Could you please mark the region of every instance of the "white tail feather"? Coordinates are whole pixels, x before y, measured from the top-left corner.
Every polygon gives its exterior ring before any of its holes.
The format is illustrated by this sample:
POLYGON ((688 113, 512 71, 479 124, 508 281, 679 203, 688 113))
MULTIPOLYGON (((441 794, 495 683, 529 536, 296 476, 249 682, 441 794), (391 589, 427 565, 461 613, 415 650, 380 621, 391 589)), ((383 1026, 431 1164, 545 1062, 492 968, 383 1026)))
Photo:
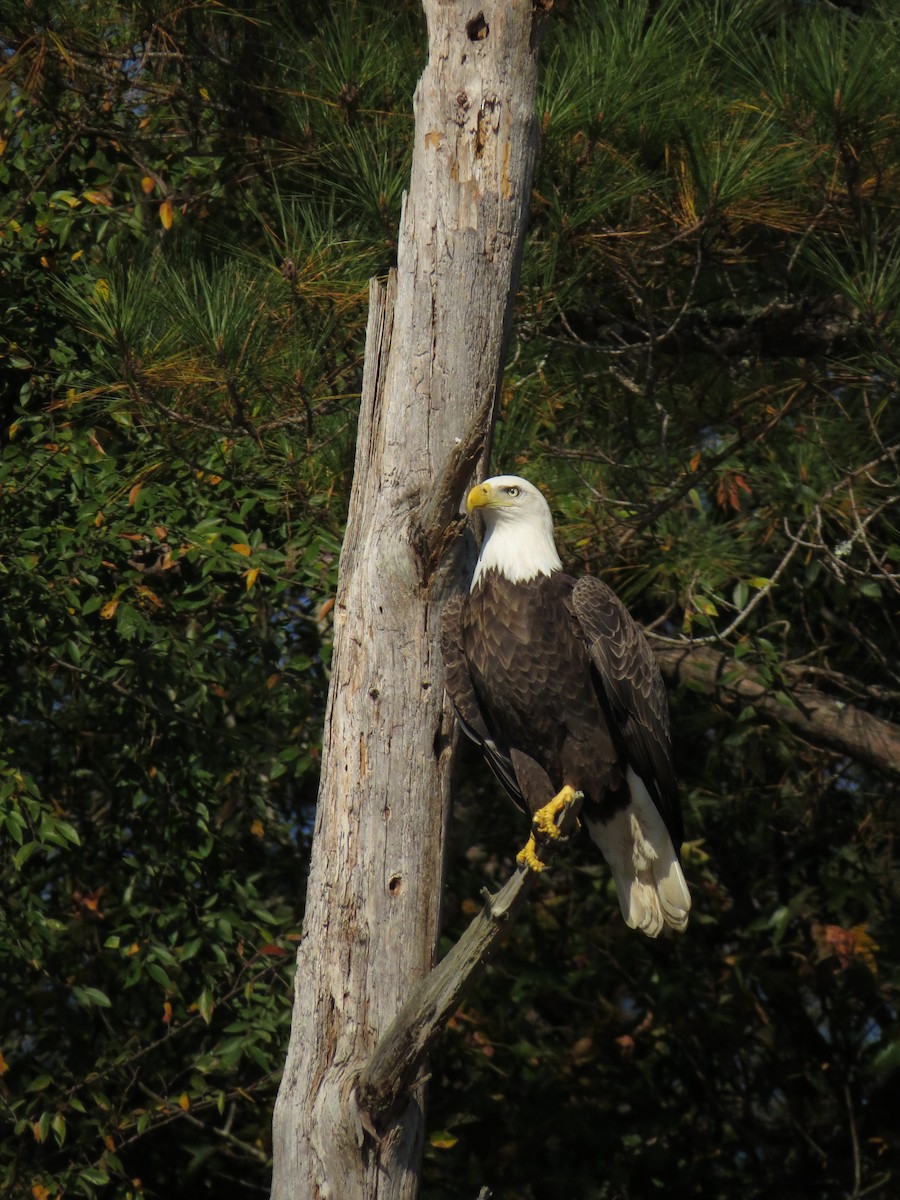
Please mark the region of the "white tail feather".
POLYGON ((662 819, 645 786, 630 767, 626 775, 631 796, 629 805, 607 822, 586 821, 591 837, 601 850, 612 871, 623 916, 627 925, 656 938, 667 924, 680 933, 687 927, 691 899, 673 843, 662 819))

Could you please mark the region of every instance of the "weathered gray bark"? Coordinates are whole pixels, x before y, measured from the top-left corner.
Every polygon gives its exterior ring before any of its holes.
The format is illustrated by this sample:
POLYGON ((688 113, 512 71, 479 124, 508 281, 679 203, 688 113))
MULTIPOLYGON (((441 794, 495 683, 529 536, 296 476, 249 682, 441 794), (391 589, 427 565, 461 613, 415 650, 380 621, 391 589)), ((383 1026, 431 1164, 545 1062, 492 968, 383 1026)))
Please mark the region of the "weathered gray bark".
POLYGON ((534 158, 536 49, 533 0, 495 0, 475 6, 452 0, 425 0, 431 57, 415 94, 416 126, 411 182, 401 221, 397 270, 386 290, 373 283, 353 491, 335 606, 335 646, 304 934, 299 951, 291 1042, 275 1112, 273 1200, 400 1200, 416 1196, 423 1133, 421 1085, 411 1089, 379 1139, 364 1133, 354 1097, 359 1073, 412 987, 431 968, 437 940, 452 724, 444 697, 438 640, 439 610, 448 575, 435 573, 442 528, 452 517, 490 425, 516 284, 534 158))

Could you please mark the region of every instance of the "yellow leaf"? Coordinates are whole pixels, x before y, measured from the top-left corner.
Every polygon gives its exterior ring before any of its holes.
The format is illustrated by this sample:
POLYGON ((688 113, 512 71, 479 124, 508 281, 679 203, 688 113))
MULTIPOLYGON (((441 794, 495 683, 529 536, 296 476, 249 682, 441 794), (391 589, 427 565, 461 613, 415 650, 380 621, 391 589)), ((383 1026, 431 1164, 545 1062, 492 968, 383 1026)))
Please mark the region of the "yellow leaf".
POLYGON ((210 98, 208 90, 204 87, 200 85, 199 90, 200 97, 206 101, 209 101, 210 98))
POLYGON ((456 1145, 459 1140, 453 1134, 445 1130, 440 1130, 432 1133, 429 1140, 432 1147, 443 1149, 449 1149, 456 1145))
POLYGON ((143 176, 140 182, 141 188, 144 193, 148 194, 153 191, 156 182, 149 176, 143 176))
POLYGON ((112 202, 110 197, 106 193, 94 190, 90 190, 83 193, 84 198, 93 204, 97 205, 110 206, 112 202))
POLYGON ((109 283, 103 278, 101 278, 96 281, 94 288, 95 294, 101 299, 105 301, 109 300, 111 293, 109 283))
POLYGON ((171 200, 167 199, 161 203, 159 210, 159 217, 164 229, 168 230, 172 227, 173 219, 173 208, 171 200))
POLYGON ((36 1183, 32 1185, 31 1192, 33 1200, 49 1200, 50 1192, 43 1184, 36 1183))
POLYGON ((251 553, 251 547, 245 543, 232 543, 230 548, 237 553, 245 557, 249 557, 251 553))
POLYGON ((747 581, 748 585, 754 588, 759 589, 766 587, 771 583, 770 579, 763 577, 750 577, 747 581))
POLYGON ((248 592, 254 585, 259 574, 259 568, 250 568, 245 572, 246 588, 248 592))
POLYGON ((40 259, 41 265, 45 268, 49 268, 49 262, 46 256, 42 255, 40 259))
POLYGON ((100 615, 102 619, 109 620, 115 616, 119 603, 119 599, 111 599, 104 604, 100 610, 100 615))
POLYGON ((183 1111, 188 1111, 190 1108, 190 1099, 185 1091, 180 1097, 178 1102, 183 1111))
POLYGON ((260 839, 264 837, 265 833, 264 825, 261 820, 256 819, 251 823, 250 831, 252 835, 260 839))
POLYGON ((873 975, 877 974, 878 968, 873 952, 881 948, 869 935, 865 923, 852 927, 852 933, 856 947, 856 952, 873 975))
POLYGON ((81 249, 72 254, 70 258, 70 262, 76 262, 82 257, 84 253, 83 249, 81 249))
POLYGON ((214 474, 211 474, 206 477, 205 482, 211 485, 215 486, 222 482, 222 476, 214 474))

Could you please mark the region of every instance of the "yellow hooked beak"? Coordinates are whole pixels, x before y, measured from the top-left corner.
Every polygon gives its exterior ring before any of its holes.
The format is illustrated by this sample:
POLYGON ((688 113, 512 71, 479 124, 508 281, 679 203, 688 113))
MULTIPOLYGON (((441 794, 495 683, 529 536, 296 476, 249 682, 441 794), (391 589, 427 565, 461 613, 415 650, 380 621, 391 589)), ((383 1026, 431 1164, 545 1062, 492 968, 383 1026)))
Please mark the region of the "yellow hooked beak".
POLYGON ((493 489, 489 483, 483 483, 477 485, 469 491, 466 501, 466 508, 467 514, 471 515, 475 509, 485 507, 490 504, 493 498, 493 489))

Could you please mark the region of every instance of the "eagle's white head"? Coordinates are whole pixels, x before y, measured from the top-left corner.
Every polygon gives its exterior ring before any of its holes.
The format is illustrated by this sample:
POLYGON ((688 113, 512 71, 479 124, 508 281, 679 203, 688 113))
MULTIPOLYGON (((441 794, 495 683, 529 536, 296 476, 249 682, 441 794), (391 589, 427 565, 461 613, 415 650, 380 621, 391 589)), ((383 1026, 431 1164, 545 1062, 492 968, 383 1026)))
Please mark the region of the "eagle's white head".
POLYGON ((556 549, 550 508, 540 491, 525 479, 514 476, 497 476, 484 481, 469 492, 465 507, 470 515, 477 508, 485 520, 485 536, 472 581, 473 591, 488 570, 494 569, 512 582, 525 582, 541 575, 549 575, 563 567, 556 549))

